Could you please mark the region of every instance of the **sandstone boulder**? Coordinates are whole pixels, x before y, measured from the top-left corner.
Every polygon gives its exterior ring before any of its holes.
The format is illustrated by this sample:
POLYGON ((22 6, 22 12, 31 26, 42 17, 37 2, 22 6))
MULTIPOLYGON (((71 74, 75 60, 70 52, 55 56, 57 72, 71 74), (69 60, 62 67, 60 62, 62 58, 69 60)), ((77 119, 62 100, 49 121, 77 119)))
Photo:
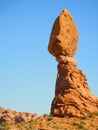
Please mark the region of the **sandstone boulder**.
POLYGON ((67 10, 63 10, 61 14, 58 17, 54 23, 50 38, 49 44, 48 47, 49 52, 56 57, 59 55, 71 56, 75 56, 74 55, 76 52, 78 40, 78 31, 76 27, 75 23, 71 15, 67 10))

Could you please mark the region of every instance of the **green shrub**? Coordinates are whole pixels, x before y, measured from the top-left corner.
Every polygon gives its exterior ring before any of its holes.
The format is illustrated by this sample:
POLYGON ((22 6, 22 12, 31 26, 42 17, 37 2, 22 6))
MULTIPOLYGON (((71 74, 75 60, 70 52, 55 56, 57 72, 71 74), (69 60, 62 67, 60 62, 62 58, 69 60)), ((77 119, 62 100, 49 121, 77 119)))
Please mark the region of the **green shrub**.
POLYGON ((53 119, 53 117, 48 117, 48 121, 54 120, 53 119))
POLYGON ((53 116, 50 114, 48 117, 48 121, 49 121, 53 120, 53 116))
POLYGON ((95 115, 98 116, 98 112, 96 112, 95 115))
POLYGON ((4 122, 0 124, 0 130, 9 130, 10 128, 7 122, 4 122))
POLYGON ((83 129, 85 124, 85 122, 79 122, 81 123, 77 125, 78 130, 79 129, 83 129))
POLYGON ((44 117, 48 116, 48 114, 43 114, 43 118, 44 117))
POLYGON ((61 127, 57 125, 53 126, 53 128, 55 128, 57 130, 61 129, 63 127, 61 127))
POLYGON ((85 124, 85 122, 80 122, 79 124, 77 123, 73 123, 72 125, 77 127, 77 129, 83 129, 85 124))
POLYGON ((88 119, 93 117, 94 115, 94 113, 90 113, 86 115, 84 115, 83 119, 88 119))

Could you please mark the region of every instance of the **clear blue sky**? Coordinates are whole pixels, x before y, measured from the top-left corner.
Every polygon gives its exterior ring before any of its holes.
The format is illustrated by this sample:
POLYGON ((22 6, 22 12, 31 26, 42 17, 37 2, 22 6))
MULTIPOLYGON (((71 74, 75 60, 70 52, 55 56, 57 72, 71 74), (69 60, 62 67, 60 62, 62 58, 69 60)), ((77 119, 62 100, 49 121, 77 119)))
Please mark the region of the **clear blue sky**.
POLYGON ((79 31, 79 41, 77 53, 75 57, 77 60, 77 67, 81 69, 87 77, 90 88, 92 93, 98 96, 98 0, 39 0, 0 0, 0 107, 10 108, 19 111, 23 111, 35 113, 36 111, 40 115, 46 113, 48 114, 50 111, 51 103, 54 96, 55 86, 57 71, 57 63, 54 57, 49 54, 47 48, 52 27, 54 21, 64 8, 68 10, 72 15, 76 23, 77 27, 79 31))

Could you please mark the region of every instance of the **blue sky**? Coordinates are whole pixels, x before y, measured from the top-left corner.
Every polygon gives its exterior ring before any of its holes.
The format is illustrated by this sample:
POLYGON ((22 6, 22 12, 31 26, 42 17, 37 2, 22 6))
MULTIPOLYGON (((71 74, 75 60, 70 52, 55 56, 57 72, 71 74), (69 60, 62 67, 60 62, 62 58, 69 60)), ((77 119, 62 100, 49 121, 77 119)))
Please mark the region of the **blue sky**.
POLYGON ((90 88, 92 93, 98 96, 98 35, 98 0, 77 0, 79 1, 73 0, 74 1, 68 0, 40 0, 42 1, 36 0, 0 0, 0 93, 0 107, 10 108, 19 111, 24 111, 34 113, 38 113, 39 115, 50 112, 51 103, 54 96, 55 86, 57 71, 57 63, 54 57, 48 53, 47 47, 49 42, 49 39, 53 23, 56 18, 61 12, 63 9, 67 9, 72 15, 76 23, 79 32, 79 36, 78 49, 76 54, 74 58, 78 59, 77 60, 77 67, 82 70, 87 77, 90 88))

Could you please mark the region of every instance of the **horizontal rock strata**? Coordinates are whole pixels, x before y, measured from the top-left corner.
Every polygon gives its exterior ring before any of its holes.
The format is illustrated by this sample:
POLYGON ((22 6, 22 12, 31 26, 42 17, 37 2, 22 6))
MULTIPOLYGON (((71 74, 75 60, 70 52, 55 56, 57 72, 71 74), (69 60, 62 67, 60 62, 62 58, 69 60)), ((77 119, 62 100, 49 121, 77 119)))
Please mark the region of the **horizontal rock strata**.
POLYGON ((68 59, 68 62, 67 60, 64 62, 60 62, 58 65, 58 72, 55 91, 55 96, 52 102, 51 110, 51 114, 54 116, 62 117, 66 116, 70 116, 83 117, 81 116, 88 114, 86 113, 98 111, 98 98, 91 94, 90 91, 85 75, 83 74, 81 70, 77 69, 75 62, 75 61, 71 58, 68 59), (73 60, 69 60, 69 59, 71 59, 73 60))
POLYGON ((51 109, 51 114, 54 116, 62 117, 66 116, 73 117, 71 116, 77 117, 81 117, 89 113, 90 112, 94 112, 98 111, 98 98, 91 94, 90 89, 87 82, 86 77, 82 72, 82 71, 77 68, 76 65, 76 60, 75 60, 72 58, 75 54, 77 49, 78 39, 78 31, 76 27, 75 23, 71 15, 67 10, 63 10, 62 12, 57 18, 54 23, 50 37, 50 39, 48 47, 48 51, 54 56, 55 56, 58 63, 58 71, 56 83, 55 92, 55 96, 52 102, 51 109))

